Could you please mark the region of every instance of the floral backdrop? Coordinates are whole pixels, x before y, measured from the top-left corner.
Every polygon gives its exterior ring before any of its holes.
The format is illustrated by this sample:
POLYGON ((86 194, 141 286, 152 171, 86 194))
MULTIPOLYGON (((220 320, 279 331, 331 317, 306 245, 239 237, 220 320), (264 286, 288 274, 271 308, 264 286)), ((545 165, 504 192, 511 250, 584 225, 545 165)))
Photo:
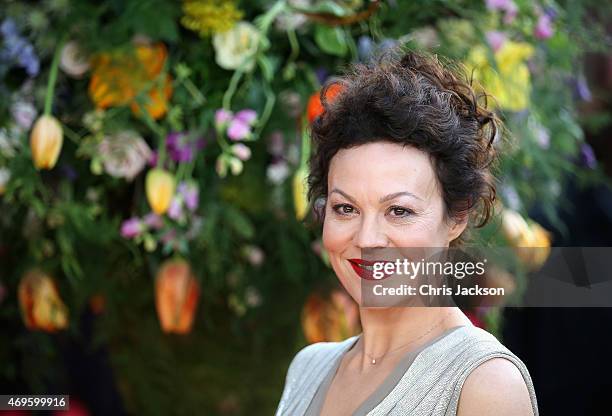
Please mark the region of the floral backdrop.
MULTIPOLYGON (((272 414, 279 399, 288 362, 298 348, 308 342, 342 339, 359 331, 358 314, 352 301, 339 289, 320 240, 320 229, 309 225, 311 203, 304 196, 310 146, 307 126, 323 112, 319 95, 322 84, 350 62, 365 62, 395 45, 429 52, 461 62, 474 83, 493 95, 489 102, 507 125, 494 144, 505 154, 498 168, 500 202, 494 222, 472 234, 478 243, 546 247, 551 244, 548 232, 527 217, 529 209, 537 203, 560 228, 554 207, 562 203, 563 178, 572 175, 587 183, 603 177, 577 118, 576 106, 591 99, 580 54, 602 48, 603 28, 590 15, 591 2, 506 0, 412 1, 314 0, 243 1, 225 0, 68 0, 10 1, 0 5, 0 300, 0 384, 25 392, 39 393, 72 388, 61 356, 66 343, 77 342, 89 351, 105 351, 124 407, 132 414, 272 414)), ((467 311, 475 322, 494 331, 501 324, 494 310, 467 311)), ((511 285, 521 278, 500 272, 498 277, 511 285)), ((546 258, 523 258, 525 264, 536 267, 546 258)))

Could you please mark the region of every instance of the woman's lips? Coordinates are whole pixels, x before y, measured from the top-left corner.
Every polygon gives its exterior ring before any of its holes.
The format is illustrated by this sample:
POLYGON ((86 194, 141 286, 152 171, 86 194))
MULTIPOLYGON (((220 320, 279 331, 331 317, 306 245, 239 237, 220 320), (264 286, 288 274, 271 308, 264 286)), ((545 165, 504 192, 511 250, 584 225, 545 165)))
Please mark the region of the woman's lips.
POLYGON ((359 277, 365 280, 382 280, 388 278, 393 274, 386 274, 383 269, 378 271, 384 275, 379 278, 374 277, 374 272, 373 267, 375 263, 393 263, 393 262, 381 260, 367 260, 356 258, 348 259, 348 261, 352 267, 359 277), (368 268, 362 267, 367 266, 368 268))

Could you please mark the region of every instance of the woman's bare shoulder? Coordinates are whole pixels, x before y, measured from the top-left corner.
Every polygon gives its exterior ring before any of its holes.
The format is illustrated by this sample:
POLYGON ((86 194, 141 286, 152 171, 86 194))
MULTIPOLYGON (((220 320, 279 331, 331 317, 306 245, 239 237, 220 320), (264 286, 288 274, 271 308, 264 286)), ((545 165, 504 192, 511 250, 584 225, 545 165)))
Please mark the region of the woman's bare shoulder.
POLYGON ((499 416, 534 416, 531 401, 527 385, 520 371, 514 363, 507 359, 498 357, 487 360, 474 369, 466 379, 461 390, 457 412, 457 416, 464 416, 477 414, 484 416, 492 415, 499 416))

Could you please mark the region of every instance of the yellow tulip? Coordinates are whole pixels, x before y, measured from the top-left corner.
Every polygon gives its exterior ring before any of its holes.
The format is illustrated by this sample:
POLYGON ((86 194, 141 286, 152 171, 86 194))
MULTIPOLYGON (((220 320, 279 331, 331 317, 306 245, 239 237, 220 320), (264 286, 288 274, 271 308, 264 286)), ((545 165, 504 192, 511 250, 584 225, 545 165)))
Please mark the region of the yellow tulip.
POLYGON ((294 175, 293 180, 293 193, 295 214, 298 221, 300 221, 305 218, 308 212, 307 183, 308 171, 306 167, 300 167, 294 175))
POLYGON ((63 133, 62 128, 59 122, 55 117, 48 115, 43 115, 35 123, 30 136, 30 145, 34 164, 37 169, 51 169, 55 166, 61 150, 63 142, 63 133))
POLYGON ((21 280, 18 287, 18 295, 22 317, 27 328, 32 329, 38 329, 49 332, 53 332, 57 330, 66 328, 68 324, 68 310, 62 301, 52 278, 44 273, 35 269, 27 273, 21 280))
POLYGON ((540 268, 544 264, 550 253, 551 237, 549 232, 544 229, 541 225, 533 221, 527 221, 518 213, 511 210, 505 209, 502 214, 502 231, 505 237, 514 248, 516 253, 523 263, 531 270, 535 270, 540 268))
POLYGON ((168 172, 159 168, 155 168, 148 172, 145 185, 147 199, 152 209, 156 214, 161 215, 167 211, 169 207, 175 191, 175 178, 168 172))

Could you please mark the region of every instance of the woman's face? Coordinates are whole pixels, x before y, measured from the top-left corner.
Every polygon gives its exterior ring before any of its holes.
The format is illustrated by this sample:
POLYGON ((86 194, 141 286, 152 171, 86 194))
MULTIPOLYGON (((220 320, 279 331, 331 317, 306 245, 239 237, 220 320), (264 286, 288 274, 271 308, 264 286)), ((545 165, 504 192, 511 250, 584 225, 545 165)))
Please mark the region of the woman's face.
POLYGON ((332 158, 328 174, 328 191, 323 231, 323 245, 328 252, 333 269, 348 292, 359 303, 361 299, 361 280, 347 259, 362 258, 362 249, 388 247, 445 247, 465 229, 466 223, 456 223, 445 220, 443 199, 433 166, 428 154, 413 147, 387 142, 375 142, 348 149, 342 149, 332 158))

